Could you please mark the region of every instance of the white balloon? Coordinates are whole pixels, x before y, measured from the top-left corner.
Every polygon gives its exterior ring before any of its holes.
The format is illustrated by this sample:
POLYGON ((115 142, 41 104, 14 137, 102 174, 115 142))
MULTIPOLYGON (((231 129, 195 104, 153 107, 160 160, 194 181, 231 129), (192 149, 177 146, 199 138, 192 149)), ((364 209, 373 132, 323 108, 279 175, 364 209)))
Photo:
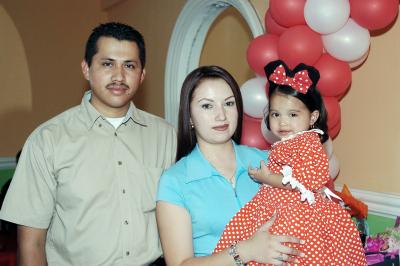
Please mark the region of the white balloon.
POLYGON ((368 50, 370 45, 370 34, 368 30, 358 25, 353 19, 349 18, 347 22, 339 31, 329 34, 322 36, 323 44, 326 51, 332 56, 339 60, 350 62, 360 59, 368 50))
POLYGON ((252 117, 257 118, 262 118, 264 110, 268 102, 265 89, 266 90, 267 78, 263 77, 257 77, 246 81, 241 87, 240 89, 243 99, 243 103, 244 113, 252 117))
POLYGON ((271 132, 267 127, 265 119, 263 119, 261 123, 261 131, 263 136, 268 143, 272 144, 280 140, 280 139, 271 132))
POLYGON ((307 0, 305 4, 304 11, 304 15, 307 25, 312 29, 317 32, 321 34, 328 34, 333 33, 337 31, 345 25, 349 18, 350 14, 350 4, 348 0, 307 0))

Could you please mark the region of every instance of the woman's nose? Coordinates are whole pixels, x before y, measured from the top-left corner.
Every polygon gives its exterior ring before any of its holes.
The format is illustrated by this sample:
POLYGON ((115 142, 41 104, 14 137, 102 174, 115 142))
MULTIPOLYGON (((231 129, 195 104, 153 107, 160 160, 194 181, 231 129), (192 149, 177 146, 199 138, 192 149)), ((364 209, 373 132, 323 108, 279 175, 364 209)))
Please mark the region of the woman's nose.
POLYGON ((226 111, 224 107, 222 106, 220 107, 218 107, 217 114, 217 119, 220 120, 225 120, 226 118, 226 111))

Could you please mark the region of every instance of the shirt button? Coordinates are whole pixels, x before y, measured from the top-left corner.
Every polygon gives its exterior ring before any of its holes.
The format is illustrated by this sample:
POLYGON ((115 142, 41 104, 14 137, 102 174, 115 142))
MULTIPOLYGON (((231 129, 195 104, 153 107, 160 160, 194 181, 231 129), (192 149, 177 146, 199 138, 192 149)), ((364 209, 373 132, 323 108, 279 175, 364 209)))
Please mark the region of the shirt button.
POLYGON ((122 191, 122 192, 124 195, 126 191, 125 190, 124 188, 122 191))
POLYGON ((118 133, 114 132, 114 135, 117 136, 117 134, 118 133))
POLYGON ((98 127, 102 127, 102 124, 99 124, 98 127))
POLYGON ((122 165, 122 161, 118 161, 118 165, 122 165))
POLYGON ((126 219, 124 222, 125 225, 128 225, 128 221, 126 219))
POLYGON ((130 254, 129 250, 128 252, 127 250, 126 255, 129 256, 130 254))

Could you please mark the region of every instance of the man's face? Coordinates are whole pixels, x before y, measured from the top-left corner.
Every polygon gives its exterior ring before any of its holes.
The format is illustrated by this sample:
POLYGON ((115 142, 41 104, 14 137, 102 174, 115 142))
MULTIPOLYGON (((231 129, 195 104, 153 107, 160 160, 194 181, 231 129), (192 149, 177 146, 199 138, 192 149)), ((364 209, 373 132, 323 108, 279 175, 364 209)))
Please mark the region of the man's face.
POLYGON ((90 68, 84 60, 82 63, 82 70, 85 78, 89 81, 92 92, 91 104, 103 115, 107 117, 123 117, 129 108, 130 102, 143 80, 145 75, 145 71, 142 67, 139 57, 139 49, 136 43, 124 40, 120 41, 111 37, 101 37, 97 43, 98 52, 93 57, 90 68))

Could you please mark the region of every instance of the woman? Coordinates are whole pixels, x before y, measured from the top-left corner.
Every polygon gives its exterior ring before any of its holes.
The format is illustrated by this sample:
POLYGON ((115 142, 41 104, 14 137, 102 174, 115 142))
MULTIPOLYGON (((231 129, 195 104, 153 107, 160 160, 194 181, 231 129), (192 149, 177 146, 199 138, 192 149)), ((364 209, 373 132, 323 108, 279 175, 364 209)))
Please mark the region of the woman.
POLYGON ((205 66, 196 69, 190 73, 184 81, 181 93, 179 115, 177 163, 165 172, 161 178, 157 198, 157 220, 165 259, 168 265, 242 265, 249 261, 279 265, 285 265, 285 262, 297 262, 296 257, 304 255, 297 250, 283 245, 284 242, 302 244, 302 240, 289 236, 271 235, 268 230, 273 222, 274 218, 264 224, 251 238, 233 245, 220 253, 211 255, 225 226, 240 208, 250 200, 259 189, 259 185, 250 178, 247 172, 248 166, 256 166, 267 156, 267 152, 246 146, 238 145, 241 135, 243 112, 242 101, 238 84, 226 70, 216 66, 205 66), (276 260, 284 256, 286 261, 276 260))

